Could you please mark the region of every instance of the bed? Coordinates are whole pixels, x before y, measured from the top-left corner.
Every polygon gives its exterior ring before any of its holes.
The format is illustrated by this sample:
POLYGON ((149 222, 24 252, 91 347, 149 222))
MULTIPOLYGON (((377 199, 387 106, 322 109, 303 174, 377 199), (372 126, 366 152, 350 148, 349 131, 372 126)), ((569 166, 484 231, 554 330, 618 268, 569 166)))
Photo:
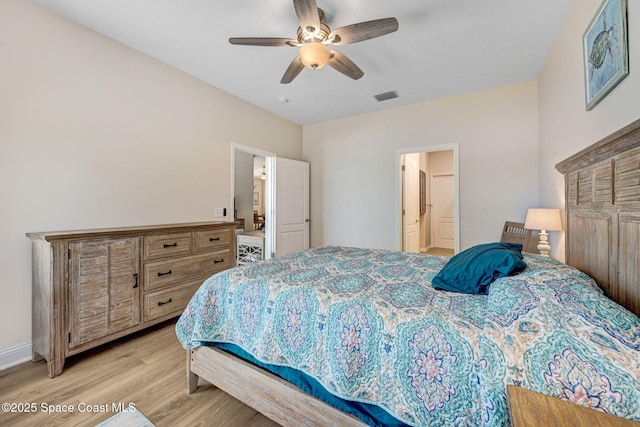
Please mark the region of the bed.
POLYGON ((567 265, 535 254, 521 253, 524 266, 502 275, 477 294, 437 290, 431 286, 454 259, 371 249, 336 247, 317 248, 229 270, 209 278, 198 291, 176 325, 177 336, 187 350, 187 375, 189 392, 196 390, 199 376, 283 425, 439 425, 504 426, 510 422, 506 386, 512 384, 640 422, 640 320, 631 310, 638 314, 640 199, 640 120, 556 166, 566 177, 567 265))

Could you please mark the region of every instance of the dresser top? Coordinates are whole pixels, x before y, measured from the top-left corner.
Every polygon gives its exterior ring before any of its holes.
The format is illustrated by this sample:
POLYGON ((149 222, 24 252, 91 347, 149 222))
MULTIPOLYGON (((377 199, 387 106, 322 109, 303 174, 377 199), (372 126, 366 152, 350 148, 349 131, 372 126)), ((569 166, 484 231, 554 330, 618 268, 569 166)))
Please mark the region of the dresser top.
POLYGON ((513 427, 537 427, 541 426, 552 427, 632 427, 640 425, 634 421, 618 417, 557 398, 531 391, 519 386, 507 385, 508 398, 513 427))
POLYGON ((33 240, 41 240, 50 241, 72 239, 101 236, 107 237, 114 236, 123 236, 154 232, 179 231, 196 231, 199 229, 208 229, 212 228, 237 225, 233 222, 213 221, 215 222, 200 222, 173 224, 138 226, 107 228, 78 230, 45 232, 32 232, 26 233, 27 237, 33 240))

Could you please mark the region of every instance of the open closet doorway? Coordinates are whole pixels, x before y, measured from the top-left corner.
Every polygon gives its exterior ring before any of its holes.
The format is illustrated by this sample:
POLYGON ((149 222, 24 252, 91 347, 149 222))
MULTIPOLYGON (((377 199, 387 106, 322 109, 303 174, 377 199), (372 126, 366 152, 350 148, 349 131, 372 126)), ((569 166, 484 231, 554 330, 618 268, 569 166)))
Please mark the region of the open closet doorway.
POLYGON ((459 221, 458 144, 444 145, 397 150, 396 162, 398 169, 397 203, 398 209, 397 246, 399 250, 406 252, 416 252, 450 256, 460 251, 459 221))
POLYGON ((232 199, 231 204, 234 210, 234 220, 242 222, 244 226, 237 230, 238 240, 238 261, 240 265, 245 257, 247 262, 251 262, 262 259, 269 259, 274 250, 274 236, 275 230, 272 213, 274 192, 273 185, 274 180, 273 171, 273 165, 275 161, 275 154, 237 144, 232 144, 232 170, 231 191, 232 199))

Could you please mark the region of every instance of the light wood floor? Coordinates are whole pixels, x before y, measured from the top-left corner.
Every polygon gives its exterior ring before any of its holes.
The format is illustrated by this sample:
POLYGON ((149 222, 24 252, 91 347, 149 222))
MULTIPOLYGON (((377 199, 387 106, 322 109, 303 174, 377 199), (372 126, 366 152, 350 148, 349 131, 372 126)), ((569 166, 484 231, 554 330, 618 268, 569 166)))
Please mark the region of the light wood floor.
POLYGON ((432 248, 425 252, 424 253, 432 255, 450 256, 454 256, 454 252, 452 249, 436 248, 432 248))
POLYGON ((48 377, 45 362, 28 362, 0 372, 0 403, 35 403, 37 407, 36 413, 14 413, 0 412, 0 426, 93 426, 115 414, 111 411, 113 403, 134 404, 136 408, 158 427, 174 426, 277 427, 277 424, 223 392, 207 384, 201 385, 195 393, 189 395, 186 391, 186 352, 178 343, 174 330, 174 322, 169 322, 68 359, 62 374, 54 379, 48 377), (73 405, 73 412, 48 414, 41 410, 52 405, 73 405), (79 411, 83 405, 102 405, 108 407, 109 412, 88 413, 79 411))

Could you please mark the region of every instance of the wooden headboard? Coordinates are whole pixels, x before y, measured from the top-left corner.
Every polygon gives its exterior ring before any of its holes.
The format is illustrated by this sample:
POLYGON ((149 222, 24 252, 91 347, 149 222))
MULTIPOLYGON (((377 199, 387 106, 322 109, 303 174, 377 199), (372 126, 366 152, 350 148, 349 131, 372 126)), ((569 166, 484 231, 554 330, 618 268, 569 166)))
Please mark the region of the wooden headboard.
POLYGON ((556 169, 565 176, 566 229, 566 263, 592 276, 609 297, 636 314, 640 314, 640 121, 638 120, 556 165, 556 169))

